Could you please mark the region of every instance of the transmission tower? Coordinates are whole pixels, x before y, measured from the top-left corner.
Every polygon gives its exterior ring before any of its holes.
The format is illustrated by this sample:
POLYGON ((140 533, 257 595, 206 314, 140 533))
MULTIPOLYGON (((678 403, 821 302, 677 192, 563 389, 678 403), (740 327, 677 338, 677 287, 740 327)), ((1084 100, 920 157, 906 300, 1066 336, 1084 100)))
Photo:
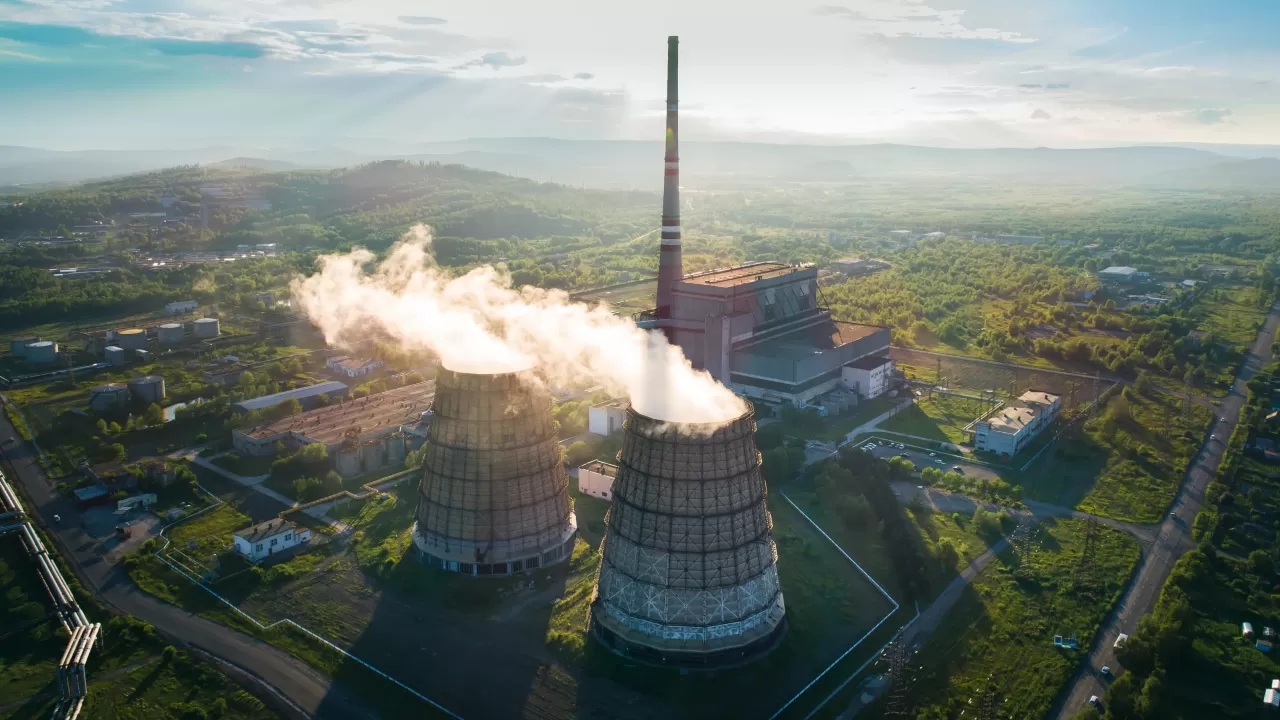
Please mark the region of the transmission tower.
POLYGON ((886 702, 885 717, 911 717, 914 706, 912 689, 914 673, 910 665, 910 654, 903 641, 896 641, 885 650, 885 658, 888 664, 888 674, 890 678, 890 687, 886 702))
POLYGON ((1096 518, 1090 517, 1086 522, 1079 557, 1074 575, 1074 584, 1077 589, 1088 587, 1092 588, 1096 583, 1096 571, 1094 563, 1101 527, 1096 518))
POLYGON ((978 720, 1000 720, 999 710, 1003 704, 1003 700, 1000 683, 998 682, 996 673, 992 673, 988 678, 986 686, 982 689, 978 704, 978 720))

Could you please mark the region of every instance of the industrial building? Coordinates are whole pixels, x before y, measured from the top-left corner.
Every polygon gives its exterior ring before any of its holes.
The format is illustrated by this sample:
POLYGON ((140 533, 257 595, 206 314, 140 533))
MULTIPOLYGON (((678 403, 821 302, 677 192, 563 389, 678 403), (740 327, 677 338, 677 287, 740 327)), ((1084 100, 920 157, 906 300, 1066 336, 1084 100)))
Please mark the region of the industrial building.
POLYGON ((172 315, 176 315, 194 311, 198 306, 198 302, 193 300, 173 302, 166 304, 164 310, 165 314, 172 315))
POLYGON ((267 521, 234 533, 233 545, 236 551, 250 561, 256 563, 280 552, 309 542, 311 538, 311 530, 281 518, 274 518, 267 521))
POLYGON ((1061 410, 1060 396, 1038 391, 1028 391, 991 416, 974 425, 974 445, 976 449, 1005 456, 1013 456, 1025 447, 1058 417, 1061 410))
POLYGON ((580 493, 606 500, 610 499, 613 483, 617 473, 617 466, 597 460, 583 465, 578 468, 578 489, 580 493))
POLYGON ((166 397, 165 385, 163 377, 156 375, 148 375, 129 379, 128 384, 129 393, 134 402, 148 405, 159 402, 166 397))
POLYGON ((349 389, 346 384, 335 381, 331 381, 275 393, 251 399, 240 400, 231 404, 231 408, 233 412, 247 413, 268 408, 290 399, 296 399, 306 409, 312 409, 321 403, 321 397, 331 400, 347 397, 349 389))
POLYGON ((602 559, 591 603, 590 631, 602 644, 629 658, 657 665, 723 667, 750 661, 774 649, 785 631, 785 608, 776 566, 776 549, 771 537, 771 519, 766 506, 766 488, 754 439, 756 424, 752 409, 723 425, 688 425, 647 417, 632 409, 628 411, 601 551, 602 559))
POLYGON ((889 389, 895 365, 891 358, 879 356, 866 356, 845 365, 842 369, 842 379, 845 386, 856 393, 861 397, 868 399, 878 397, 889 389))
POLYGON ((350 378, 361 377, 367 375, 384 366, 383 361, 363 358, 353 358, 345 356, 339 356, 326 359, 326 366, 335 372, 350 378))
POLYGON ((1099 279, 1105 283, 1122 284, 1135 282, 1149 278, 1149 273, 1138 271, 1136 268, 1128 266, 1111 266, 1102 270, 1097 273, 1099 279))
POLYGON ((435 382, 427 381, 312 410, 258 426, 236 429, 232 437, 236 452, 247 455, 273 456, 277 441, 292 449, 315 443, 323 444, 334 461, 335 470, 345 477, 351 477, 404 460, 404 453, 417 449, 426 433, 419 426, 430 420, 429 409, 435 393, 435 382))
POLYGON ((878 260, 863 258, 845 258, 831 262, 831 270, 849 276, 867 275, 890 268, 889 264, 878 260))
POLYGON ((568 481, 551 411, 552 397, 530 371, 489 374, 473 374, 442 368, 438 376, 433 419, 427 434, 431 452, 427 453, 413 538, 414 546, 429 566, 466 575, 487 576, 526 572, 569 559, 577 528, 568 493, 568 481))
POLYGON ((613 399, 588 408, 588 431, 597 435, 606 436, 622 430, 623 424, 625 420, 628 403, 627 399, 613 399))
POLYGON ((249 368, 241 364, 235 363, 228 365, 211 367, 204 370, 203 374, 203 378, 206 383, 215 385, 224 386, 234 385, 238 383, 240 378, 249 368))
POLYGON ((640 327, 661 329, 672 343, 679 346, 695 368, 702 369, 737 393, 773 404, 802 406, 840 387, 842 366, 865 356, 887 355, 891 336, 888 328, 834 321, 821 296, 816 267, 770 262, 759 262, 687 275, 683 273, 679 198, 677 38, 671 37, 668 44, 667 123, 662 220, 656 308, 638 317, 640 327))
POLYGON ((114 366, 121 366, 127 363, 126 353, 124 349, 117 346, 106 346, 104 349, 104 358, 109 365, 114 366))

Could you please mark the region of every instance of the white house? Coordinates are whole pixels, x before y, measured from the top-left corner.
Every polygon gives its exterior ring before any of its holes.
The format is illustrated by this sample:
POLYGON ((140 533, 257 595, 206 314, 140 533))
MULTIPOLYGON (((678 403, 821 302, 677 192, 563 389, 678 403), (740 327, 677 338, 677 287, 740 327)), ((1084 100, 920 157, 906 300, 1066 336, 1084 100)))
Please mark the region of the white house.
POLYGON ((198 306, 198 302, 194 300, 173 302, 166 304, 164 312, 169 315, 176 315, 194 311, 198 306))
POLYGON ((252 562, 258 562, 274 554, 307 542, 312 538, 310 529, 300 528, 294 523, 281 518, 274 518, 265 522, 234 533, 235 550, 252 562))
POLYGON ((360 377, 372 373, 377 369, 384 367, 384 362, 380 360, 341 356, 330 358, 326 362, 326 366, 336 373, 343 374, 350 378, 360 377))
POLYGON ((974 446, 980 450, 1006 456, 1014 455, 1028 445, 1043 429, 1051 424, 1061 411, 1060 396, 1038 391, 1028 391, 993 415, 975 425, 974 446))
POLYGON ((626 416, 627 401, 623 399, 614 399, 588 408, 588 432, 603 436, 607 436, 621 430, 626 416))
POLYGON ((894 368, 894 362, 886 357, 867 356, 844 365, 841 371, 843 384, 848 388, 864 398, 868 399, 877 397, 887 391, 894 368))
POLYGON ((579 491, 591 496, 606 500, 610 499, 612 485, 617 473, 617 467, 601 461, 593 461, 579 467, 578 472, 579 491))

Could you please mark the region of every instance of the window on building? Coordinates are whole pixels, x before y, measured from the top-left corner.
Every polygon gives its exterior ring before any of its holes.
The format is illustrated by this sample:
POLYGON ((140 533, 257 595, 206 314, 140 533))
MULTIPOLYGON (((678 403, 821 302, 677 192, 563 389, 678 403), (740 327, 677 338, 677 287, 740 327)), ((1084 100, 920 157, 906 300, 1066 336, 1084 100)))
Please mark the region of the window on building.
POLYGON ((293 539, 293 537, 292 533, 289 533, 284 536, 284 541, 288 542, 289 541, 293 539))
POLYGON ((277 539, 273 537, 270 541, 270 546, 274 546, 273 547, 277 545, 277 539))
POLYGON ((263 550, 263 544, 259 543, 255 545, 255 551, 259 552, 263 550))

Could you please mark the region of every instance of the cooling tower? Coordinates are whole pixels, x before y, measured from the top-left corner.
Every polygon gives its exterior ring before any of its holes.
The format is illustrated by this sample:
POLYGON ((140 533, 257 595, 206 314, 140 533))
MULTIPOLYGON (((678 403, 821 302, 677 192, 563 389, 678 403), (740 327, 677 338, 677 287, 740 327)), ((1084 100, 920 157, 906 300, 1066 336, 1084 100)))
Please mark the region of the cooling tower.
POLYGON ((592 600, 591 633, 601 642, 620 654, 655 665, 723 667, 751 661, 773 650, 785 632, 785 610, 776 568, 776 549, 770 535, 772 522, 766 506, 766 489, 754 440, 755 422, 752 410, 723 425, 680 424, 649 418, 629 408, 602 548, 602 559, 592 600))
POLYGON ((568 482, 551 412, 551 398, 529 371, 488 374, 465 373, 442 368, 437 378, 433 420, 429 428, 414 543, 427 565, 469 575, 503 575, 530 570, 568 559, 577 527, 568 496, 568 482))

